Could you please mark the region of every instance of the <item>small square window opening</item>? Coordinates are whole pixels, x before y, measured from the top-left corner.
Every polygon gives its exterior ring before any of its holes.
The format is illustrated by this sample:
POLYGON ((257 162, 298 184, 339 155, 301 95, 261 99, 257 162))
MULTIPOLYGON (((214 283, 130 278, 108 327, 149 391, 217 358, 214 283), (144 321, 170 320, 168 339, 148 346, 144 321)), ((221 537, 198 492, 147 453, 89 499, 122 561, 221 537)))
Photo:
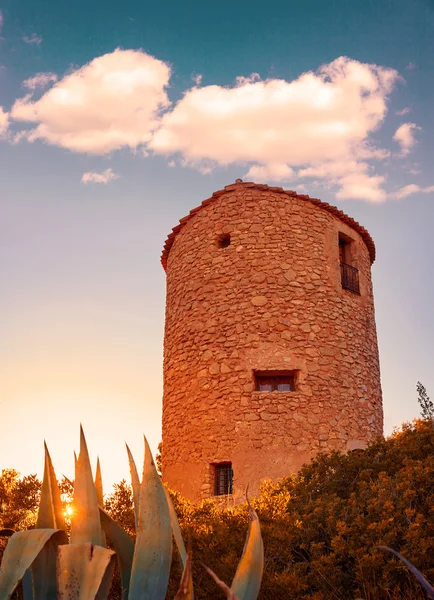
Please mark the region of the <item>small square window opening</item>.
POLYGON ((215 477, 214 488, 214 495, 217 496, 232 494, 233 484, 233 474, 232 463, 228 462, 214 465, 214 473, 215 477))
POLYGON ((230 234, 224 234, 218 238, 218 244, 219 248, 227 248, 231 243, 231 238, 230 234))

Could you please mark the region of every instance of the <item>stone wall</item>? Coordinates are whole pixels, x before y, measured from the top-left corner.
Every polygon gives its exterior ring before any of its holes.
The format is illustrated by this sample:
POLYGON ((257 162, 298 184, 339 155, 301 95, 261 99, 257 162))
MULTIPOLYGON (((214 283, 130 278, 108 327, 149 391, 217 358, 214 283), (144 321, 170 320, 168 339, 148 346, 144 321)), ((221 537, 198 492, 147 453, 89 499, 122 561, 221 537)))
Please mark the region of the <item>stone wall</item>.
POLYGON ((163 441, 163 479, 188 498, 196 499, 213 495, 213 463, 232 461, 234 473, 234 499, 240 499, 249 483, 251 494, 257 493, 261 479, 276 479, 295 471, 318 451, 355 449, 382 434, 383 422, 379 365, 370 267, 375 250, 368 233, 342 213, 333 214, 319 202, 279 189, 240 183, 230 186, 196 210, 175 229, 167 253, 167 295, 164 364, 163 441), (296 371, 297 375, 296 390, 291 392, 255 392, 254 370, 296 371), (360 295, 342 289, 338 245, 339 232, 351 239, 351 263, 359 269, 360 295), (231 238, 229 247, 219 248, 219 240, 225 234, 231 238))

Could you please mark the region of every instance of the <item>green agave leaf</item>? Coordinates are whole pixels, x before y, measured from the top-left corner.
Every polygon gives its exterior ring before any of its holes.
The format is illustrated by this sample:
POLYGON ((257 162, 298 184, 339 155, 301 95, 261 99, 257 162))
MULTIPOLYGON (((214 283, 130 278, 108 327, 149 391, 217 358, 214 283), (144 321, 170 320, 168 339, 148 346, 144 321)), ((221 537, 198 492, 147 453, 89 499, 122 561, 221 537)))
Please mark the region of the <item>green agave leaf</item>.
POLYGON ((249 505, 250 515, 250 521, 249 528, 242 556, 232 584, 231 589, 236 597, 240 600, 256 600, 259 593, 264 567, 264 551, 259 520, 255 511, 249 505))
POLYGON ((80 451, 76 466, 74 490, 74 513, 71 525, 71 544, 81 544, 90 543, 94 545, 102 546, 101 524, 100 523, 97 493, 93 479, 90 461, 86 442, 82 427, 80 425, 80 451))
POLYGON ((166 495, 170 516, 172 531, 176 544, 182 563, 184 569, 185 569, 187 558, 187 553, 181 532, 177 516, 170 495, 169 491, 164 487, 166 495))
POLYGON ((61 496, 57 480, 52 462, 46 443, 44 442, 45 459, 43 480, 37 520, 36 524, 36 528, 65 529, 65 521, 62 506, 61 496))
POLYGON ((50 539, 55 538, 58 544, 68 543, 65 531, 50 529, 35 529, 31 530, 18 532, 12 535, 4 552, 0 569, 0 600, 7 600, 41 551, 50 539))
MULTIPOLYGON (((97 497, 98 505, 102 507, 104 506, 103 493, 103 487, 101 469, 99 458, 97 456, 97 461, 95 479, 95 486, 97 497)), ((105 547, 107 546, 106 541, 106 537, 104 531, 102 531, 101 534, 102 546, 105 547)))
POLYGON ((129 600, 164 600, 166 593, 170 572, 172 549, 172 536, 169 509, 163 485, 156 469, 148 443, 145 437, 145 456, 142 483, 140 489, 140 501, 137 533, 130 585, 129 600))
POLYGON ((97 497, 98 504, 103 507, 103 489, 102 478, 100 462, 99 457, 97 457, 97 461, 95 479, 95 486, 97 497))
POLYGON ((34 600, 33 583, 32 574, 31 569, 27 569, 22 579, 23 599, 24 600, 34 600))
POLYGON ((181 580, 179 589, 176 595, 174 600, 193 600, 193 590, 192 567, 192 553, 191 548, 187 555, 185 564, 181 580))
MULTIPOLYGON (((45 545, 35 560, 31 568, 31 576, 24 577, 23 582, 24 593, 26 597, 32 597, 36 600, 56 600, 57 595, 56 584, 56 562, 57 544, 55 540, 51 539, 45 545), (32 596, 28 589, 31 584, 32 596)), ((44 443, 45 460, 43 482, 36 526, 37 529, 65 529, 65 525, 60 492, 54 469, 46 443, 44 443)))
POLYGON ((100 516, 102 529, 115 550, 119 566, 122 588, 122 594, 123 600, 127 600, 128 596, 134 551, 134 542, 124 530, 100 507, 100 516))
POLYGON ((64 600, 106 600, 109 592, 115 564, 115 552, 99 546, 94 546, 90 543, 83 544, 73 544, 60 546, 58 552, 58 596, 64 600))
POLYGON ((135 526, 137 532, 138 526, 138 521, 140 498, 140 482, 136 465, 132 454, 127 444, 126 443, 127 454, 128 452, 129 465, 131 477, 133 493, 133 497, 135 516, 135 526))

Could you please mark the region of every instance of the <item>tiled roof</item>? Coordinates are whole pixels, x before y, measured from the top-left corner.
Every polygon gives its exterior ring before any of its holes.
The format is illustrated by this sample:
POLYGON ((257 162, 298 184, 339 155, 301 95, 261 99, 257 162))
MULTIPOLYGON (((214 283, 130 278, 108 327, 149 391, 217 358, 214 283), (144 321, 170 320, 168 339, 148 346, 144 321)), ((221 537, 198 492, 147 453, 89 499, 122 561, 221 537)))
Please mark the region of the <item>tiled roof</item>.
POLYGON ((251 182, 244 182, 238 181, 234 184, 228 185, 224 189, 214 192, 210 198, 206 199, 197 207, 191 210, 189 214, 180 220, 178 225, 173 228, 171 233, 167 237, 161 257, 161 261, 164 269, 166 270, 168 257, 175 238, 178 233, 191 218, 204 207, 215 201, 225 193, 237 190, 244 187, 277 193, 309 202, 331 213, 359 233, 367 246, 372 264, 375 259, 375 246, 372 238, 367 230, 356 221, 337 208, 316 198, 312 198, 307 195, 299 194, 291 190, 285 190, 280 187, 275 187, 264 184, 258 184, 251 182))

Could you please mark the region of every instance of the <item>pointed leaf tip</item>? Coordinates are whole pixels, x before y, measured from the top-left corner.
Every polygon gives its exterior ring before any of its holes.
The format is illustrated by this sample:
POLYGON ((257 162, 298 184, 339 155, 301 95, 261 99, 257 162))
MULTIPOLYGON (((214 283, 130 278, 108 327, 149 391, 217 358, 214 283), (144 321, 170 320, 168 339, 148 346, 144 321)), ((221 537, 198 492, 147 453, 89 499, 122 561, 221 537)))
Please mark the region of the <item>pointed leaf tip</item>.
POLYGON ((75 513, 72 520, 71 531, 71 544, 81 544, 89 542, 95 545, 102 546, 102 541, 101 528, 99 514, 97 493, 93 479, 91 465, 84 433, 80 425, 80 453, 76 465, 76 473, 74 489, 74 499, 75 513))
POLYGON ((135 517, 135 524, 136 532, 138 529, 139 504, 140 502, 140 481, 137 469, 132 453, 127 443, 126 446, 128 456, 132 487, 133 491, 133 498, 135 517))
POLYGON ((164 600, 166 594, 170 571, 172 551, 172 536, 169 509, 163 485, 153 462, 149 446, 145 437, 145 456, 143 474, 143 479, 140 489, 140 504, 136 543, 130 585, 129 600, 140 600, 144 598, 151 598, 155 600, 164 600))
POLYGON ((261 584, 264 565, 264 551, 259 519, 255 511, 249 504, 250 522, 247 536, 242 556, 230 589, 241 600, 256 600, 259 594, 261 584))

